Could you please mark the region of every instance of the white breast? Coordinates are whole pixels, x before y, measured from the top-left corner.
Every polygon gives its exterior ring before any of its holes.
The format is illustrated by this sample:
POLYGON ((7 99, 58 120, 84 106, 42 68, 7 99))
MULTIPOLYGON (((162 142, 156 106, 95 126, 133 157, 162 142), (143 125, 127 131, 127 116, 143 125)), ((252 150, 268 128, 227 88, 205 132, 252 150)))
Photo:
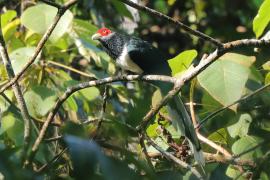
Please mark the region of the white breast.
POLYGON ((142 74, 143 72, 143 70, 136 64, 131 60, 128 54, 127 48, 125 45, 122 53, 118 58, 116 61, 117 65, 121 67, 122 69, 130 71, 138 74, 142 74))

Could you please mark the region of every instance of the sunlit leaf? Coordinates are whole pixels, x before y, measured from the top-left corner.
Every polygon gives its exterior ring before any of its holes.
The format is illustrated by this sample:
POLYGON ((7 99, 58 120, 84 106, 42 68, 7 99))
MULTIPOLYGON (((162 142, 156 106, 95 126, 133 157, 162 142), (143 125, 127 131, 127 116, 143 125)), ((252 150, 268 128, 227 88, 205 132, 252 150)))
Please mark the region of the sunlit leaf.
POLYGON ((79 91, 79 95, 80 94, 86 99, 89 101, 96 99, 98 96, 99 98, 100 93, 98 88, 94 87, 89 87, 91 88, 86 88, 79 91))
POLYGON ((247 150, 252 148, 256 146, 263 141, 261 138, 253 136, 245 136, 235 142, 232 147, 232 151, 235 155, 243 153, 244 154, 240 157, 243 159, 247 159, 252 160, 254 158, 259 157, 263 155, 261 148, 262 147, 259 147, 251 151, 246 152, 247 150))
POLYGON ((13 10, 9 10, 5 12, 6 13, 1 14, 1 23, 2 27, 4 27, 10 22, 17 16, 17 12, 13 10))
MULTIPOLYGON (((10 54, 10 57, 15 74, 16 74, 21 71, 24 66, 33 55, 35 51, 35 47, 25 47, 17 49, 10 54)), ((39 58, 39 56, 38 56, 35 62, 37 62, 39 58)))
POLYGON ((220 103, 225 106, 239 99, 242 95, 245 89, 245 85, 248 79, 250 71, 249 68, 256 58, 232 53, 228 53, 221 57, 214 63, 205 70, 198 76, 198 80, 201 86, 213 97, 220 103))
POLYGON ((26 92, 24 95, 25 100, 30 114, 35 117, 38 118, 45 116, 54 106, 56 98, 56 95, 54 91, 46 87, 40 86, 35 86, 37 87, 32 87, 32 89, 26 92))
POLYGON ((3 35, 5 40, 9 40, 13 35, 14 37, 15 32, 16 34, 17 29, 21 22, 20 23, 20 19, 16 19, 10 22, 4 27, 2 31, 3 31, 3 35))
POLYGON ((261 6, 259 10, 257 15, 256 16, 253 21, 253 30, 256 35, 257 38, 260 37, 269 23, 270 22, 270 18, 269 14, 270 10, 270 0, 264 0, 264 1, 261 6))
POLYGON ((191 63, 197 55, 197 51, 195 50, 186 50, 175 57, 169 60, 168 61, 170 66, 172 70, 172 75, 175 76, 176 74, 184 71, 187 70, 191 63))
POLYGON ((235 124, 228 127, 228 131, 231 137, 236 138, 234 137, 240 136, 238 137, 243 137, 247 135, 248 133, 249 127, 252 121, 252 117, 248 114, 242 114, 240 117, 240 118, 236 124, 235 122, 235 124))
MULTIPOLYGON (((47 29, 49 28, 53 21, 55 16, 57 13, 57 8, 44 4, 38 4, 38 5, 28 8, 24 11, 21 17, 21 21, 24 26, 33 31, 40 34, 44 34, 47 29)), ((63 36, 63 34, 67 32, 71 24, 73 17, 72 13, 68 10, 67 10, 60 20, 50 37, 51 40, 56 41, 61 37, 63 36)))

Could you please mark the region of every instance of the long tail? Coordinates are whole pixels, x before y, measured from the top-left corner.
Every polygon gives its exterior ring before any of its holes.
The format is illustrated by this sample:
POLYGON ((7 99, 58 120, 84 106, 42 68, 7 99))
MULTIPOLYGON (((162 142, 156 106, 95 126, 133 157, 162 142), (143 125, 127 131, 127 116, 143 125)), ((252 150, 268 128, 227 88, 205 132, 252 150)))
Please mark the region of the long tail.
MULTIPOLYGON (((181 96, 175 96, 172 100, 168 102, 167 107, 169 115, 172 119, 173 124, 180 133, 186 137, 187 137, 189 143, 192 151, 194 154, 194 159, 202 166, 206 165, 205 164, 205 159, 204 159, 200 144, 193 125, 190 116, 187 111, 185 106, 180 97, 181 96)), ((160 89, 163 96, 167 95, 168 91, 170 90, 172 86, 170 85, 166 85, 163 83, 159 83, 158 86, 160 89)))

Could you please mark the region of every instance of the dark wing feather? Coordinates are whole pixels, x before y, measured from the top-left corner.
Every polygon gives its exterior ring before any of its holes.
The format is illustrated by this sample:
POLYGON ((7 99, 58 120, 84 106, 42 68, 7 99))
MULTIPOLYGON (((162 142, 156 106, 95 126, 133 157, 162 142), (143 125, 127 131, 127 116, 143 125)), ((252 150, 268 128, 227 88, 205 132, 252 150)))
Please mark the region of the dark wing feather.
POLYGON ((169 66, 165 56, 156 48, 147 42, 140 39, 135 38, 131 38, 128 43, 127 46, 128 53, 132 61, 138 65, 144 72, 144 74, 148 74, 167 75, 171 75, 171 70, 169 66))

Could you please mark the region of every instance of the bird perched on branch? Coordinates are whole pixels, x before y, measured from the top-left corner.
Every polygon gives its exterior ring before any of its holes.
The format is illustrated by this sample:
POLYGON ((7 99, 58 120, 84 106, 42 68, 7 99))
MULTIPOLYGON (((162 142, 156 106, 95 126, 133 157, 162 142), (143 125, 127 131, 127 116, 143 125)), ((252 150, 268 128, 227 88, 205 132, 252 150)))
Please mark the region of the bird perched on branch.
MULTIPOLYGON (((171 70, 165 56, 156 48, 149 43, 138 38, 114 32, 107 28, 101 28, 92 37, 93 40, 98 40, 101 44, 106 52, 115 60, 117 65, 121 67, 123 70, 127 70, 137 74, 160 75, 164 75, 171 76, 171 70)), ((182 101, 179 96, 175 96, 173 99, 168 102, 167 107, 168 112, 171 118, 176 129, 180 131, 188 140, 194 155, 195 160, 201 165, 204 165, 204 159, 199 141, 198 140, 195 130, 189 115, 182 101)), ((162 96, 167 95, 169 91, 173 88, 173 85, 168 83, 162 82, 151 82, 160 89, 162 96)))

